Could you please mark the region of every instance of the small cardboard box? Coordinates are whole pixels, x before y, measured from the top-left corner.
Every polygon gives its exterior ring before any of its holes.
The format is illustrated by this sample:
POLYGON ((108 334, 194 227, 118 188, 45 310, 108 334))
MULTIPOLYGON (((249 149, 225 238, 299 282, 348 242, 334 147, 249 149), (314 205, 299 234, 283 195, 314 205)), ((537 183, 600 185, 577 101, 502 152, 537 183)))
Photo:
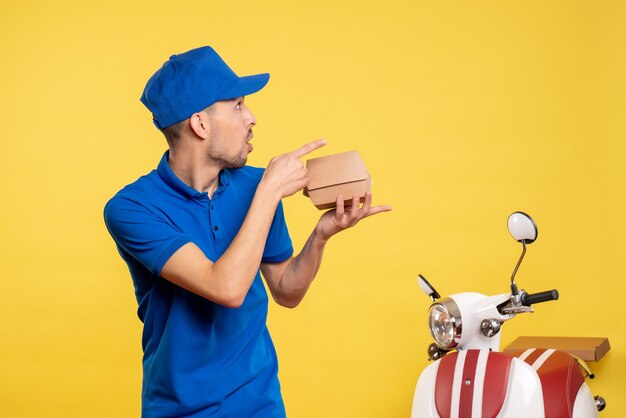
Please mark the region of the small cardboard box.
POLYGON ((511 354, 531 348, 555 349, 568 352, 575 355, 588 362, 598 362, 610 349, 608 338, 600 337, 537 337, 523 336, 518 338, 505 348, 503 352, 511 354))
POLYGON ((339 195, 343 196, 345 206, 351 206, 353 197, 356 193, 363 202, 366 193, 371 189, 372 181, 364 163, 356 150, 311 159, 306 162, 309 182, 304 191, 304 195, 310 197, 314 205, 319 209, 336 208, 336 200, 339 195))

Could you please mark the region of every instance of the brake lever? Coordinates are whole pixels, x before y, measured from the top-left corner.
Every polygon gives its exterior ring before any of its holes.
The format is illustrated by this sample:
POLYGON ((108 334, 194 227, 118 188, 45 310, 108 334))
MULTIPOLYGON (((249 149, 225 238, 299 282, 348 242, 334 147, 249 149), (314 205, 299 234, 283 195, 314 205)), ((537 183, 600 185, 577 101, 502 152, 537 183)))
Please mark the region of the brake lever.
POLYGON ((534 313, 534 308, 521 305, 519 306, 506 306, 501 309, 503 314, 510 314, 529 313, 534 313))

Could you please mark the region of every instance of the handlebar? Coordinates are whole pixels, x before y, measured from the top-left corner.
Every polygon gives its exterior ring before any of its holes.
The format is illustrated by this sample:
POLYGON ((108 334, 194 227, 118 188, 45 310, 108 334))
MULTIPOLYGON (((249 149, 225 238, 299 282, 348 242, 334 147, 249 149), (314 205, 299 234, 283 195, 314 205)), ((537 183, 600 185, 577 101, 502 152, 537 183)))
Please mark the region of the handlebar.
POLYGON ((524 293, 521 299, 522 305, 526 306, 530 306, 533 304, 545 302, 554 300, 558 300, 559 294, 557 290, 553 289, 554 290, 547 291, 531 294, 524 293))

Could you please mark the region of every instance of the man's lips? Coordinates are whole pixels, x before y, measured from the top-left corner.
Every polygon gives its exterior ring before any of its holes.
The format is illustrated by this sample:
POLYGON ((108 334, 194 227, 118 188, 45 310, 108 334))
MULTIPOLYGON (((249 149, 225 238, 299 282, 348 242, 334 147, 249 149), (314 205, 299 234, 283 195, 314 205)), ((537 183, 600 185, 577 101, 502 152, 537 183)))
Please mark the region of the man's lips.
POLYGON ((254 136, 252 130, 249 130, 248 133, 247 140, 246 138, 246 143, 248 146, 248 152, 250 152, 253 150, 253 146, 250 142, 254 136))

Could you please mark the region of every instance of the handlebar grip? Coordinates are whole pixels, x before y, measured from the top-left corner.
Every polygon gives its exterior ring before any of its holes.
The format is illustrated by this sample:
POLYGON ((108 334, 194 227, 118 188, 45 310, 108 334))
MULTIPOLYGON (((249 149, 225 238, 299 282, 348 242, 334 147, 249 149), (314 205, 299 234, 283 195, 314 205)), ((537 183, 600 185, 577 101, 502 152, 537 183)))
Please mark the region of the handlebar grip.
POLYGON ((547 291, 531 294, 524 294, 522 297, 522 304, 525 306, 530 306, 533 304, 545 302, 553 300, 558 300, 559 294, 557 290, 553 289, 554 290, 547 291))

